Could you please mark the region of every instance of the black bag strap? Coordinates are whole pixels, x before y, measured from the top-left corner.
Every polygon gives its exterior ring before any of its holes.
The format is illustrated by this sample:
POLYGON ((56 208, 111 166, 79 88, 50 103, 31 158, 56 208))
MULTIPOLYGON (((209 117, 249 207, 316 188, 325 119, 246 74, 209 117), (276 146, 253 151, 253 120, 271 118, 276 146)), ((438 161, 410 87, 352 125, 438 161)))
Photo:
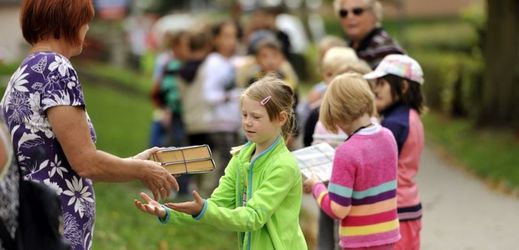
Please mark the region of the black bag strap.
POLYGON ((8 250, 15 249, 16 244, 14 240, 15 239, 12 239, 6 227, 3 222, 1 223, 0 224, 0 237, 2 241, 3 247, 8 250))

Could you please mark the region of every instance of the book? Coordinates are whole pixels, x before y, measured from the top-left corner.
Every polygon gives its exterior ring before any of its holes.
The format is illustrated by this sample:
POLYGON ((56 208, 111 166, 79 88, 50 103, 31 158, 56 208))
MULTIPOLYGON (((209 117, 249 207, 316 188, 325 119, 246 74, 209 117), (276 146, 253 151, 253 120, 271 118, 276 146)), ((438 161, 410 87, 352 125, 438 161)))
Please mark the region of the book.
POLYGON ((151 160, 158 162, 172 174, 193 174, 210 172, 215 169, 215 163, 209 145, 203 145, 180 147, 171 147, 162 149, 151 155, 151 160))
POLYGON ((335 149, 328 144, 323 142, 315 145, 296 150, 292 152, 302 173, 306 178, 310 178, 314 176, 322 182, 329 181, 331 174, 335 149))

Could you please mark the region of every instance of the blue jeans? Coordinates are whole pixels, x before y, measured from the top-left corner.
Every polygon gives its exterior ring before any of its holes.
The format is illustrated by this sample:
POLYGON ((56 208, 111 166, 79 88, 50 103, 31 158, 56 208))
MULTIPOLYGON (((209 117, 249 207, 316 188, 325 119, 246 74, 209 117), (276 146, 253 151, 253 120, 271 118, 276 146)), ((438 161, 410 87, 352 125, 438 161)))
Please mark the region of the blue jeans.
POLYGON ((150 130, 150 137, 149 146, 151 147, 155 147, 155 146, 159 147, 164 146, 164 143, 166 132, 160 121, 152 121, 151 127, 150 130))

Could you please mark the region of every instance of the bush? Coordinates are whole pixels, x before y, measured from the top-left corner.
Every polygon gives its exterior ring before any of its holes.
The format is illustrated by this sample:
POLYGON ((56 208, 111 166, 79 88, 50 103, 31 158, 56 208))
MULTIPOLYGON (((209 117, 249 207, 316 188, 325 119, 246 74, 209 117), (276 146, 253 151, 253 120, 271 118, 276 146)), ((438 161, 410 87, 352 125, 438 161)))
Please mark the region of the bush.
POLYGON ((432 109, 440 111, 446 114, 457 116, 467 116, 472 118, 476 118, 477 112, 478 100, 481 95, 481 91, 483 72, 483 64, 481 60, 475 59, 463 54, 447 52, 418 52, 412 54, 420 63, 423 68, 426 81, 424 88, 424 93, 426 97, 426 103, 432 109))

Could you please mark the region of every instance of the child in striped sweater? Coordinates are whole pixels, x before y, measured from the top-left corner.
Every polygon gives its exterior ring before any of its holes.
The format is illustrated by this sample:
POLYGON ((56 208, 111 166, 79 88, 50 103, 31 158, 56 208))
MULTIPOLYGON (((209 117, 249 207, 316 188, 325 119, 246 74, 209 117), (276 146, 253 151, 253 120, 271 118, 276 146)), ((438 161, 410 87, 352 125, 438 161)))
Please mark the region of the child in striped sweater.
POLYGON ((367 83, 359 73, 346 73, 334 78, 325 94, 320 110, 320 119, 325 127, 335 133, 338 127, 349 135, 348 139, 336 149, 331 178, 328 187, 316 179, 307 179, 304 183, 304 191, 313 194, 321 209, 330 216, 340 221, 339 235, 340 239, 339 245, 343 249, 393 249, 394 245, 400 238, 397 211, 396 194, 397 162, 398 158, 396 142, 390 131, 377 124, 372 123, 370 118, 374 113, 374 96, 367 83))

